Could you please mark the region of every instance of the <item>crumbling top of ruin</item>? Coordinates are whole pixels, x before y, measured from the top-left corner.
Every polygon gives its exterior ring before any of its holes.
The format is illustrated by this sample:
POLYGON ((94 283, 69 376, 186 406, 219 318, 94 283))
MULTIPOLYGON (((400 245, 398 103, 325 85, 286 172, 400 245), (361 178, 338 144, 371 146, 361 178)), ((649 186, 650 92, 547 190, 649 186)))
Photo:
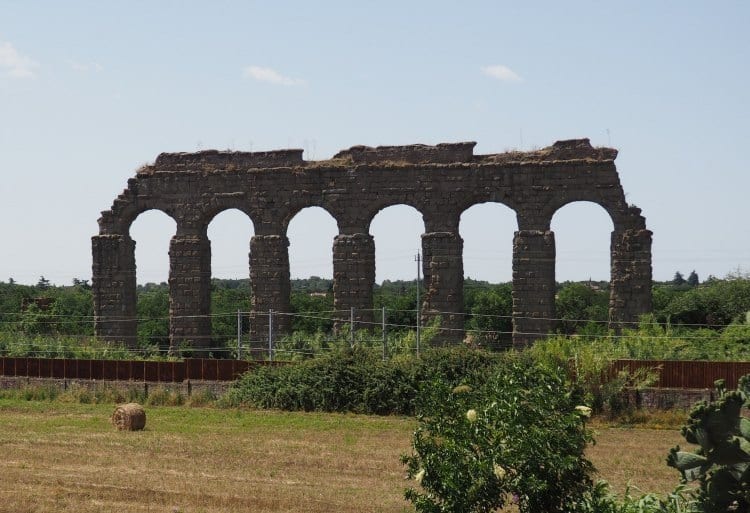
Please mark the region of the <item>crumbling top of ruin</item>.
POLYGON ((347 167, 374 164, 383 166, 446 165, 466 164, 477 165, 487 164, 496 165, 538 164, 571 161, 602 162, 613 161, 617 155, 617 150, 610 148, 593 148, 588 139, 572 139, 555 142, 552 146, 532 151, 510 151, 496 154, 474 155, 475 142, 442 143, 435 145, 418 144, 398 146, 355 146, 337 153, 331 159, 318 161, 303 161, 303 149, 288 149, 259 152, 249 152, 206 150, 192 153, 185 152, 160 154, 152 165, 144 166, 138 171, 138 175, 165 172, 218 172, 257 169, 323 167, 347 167))

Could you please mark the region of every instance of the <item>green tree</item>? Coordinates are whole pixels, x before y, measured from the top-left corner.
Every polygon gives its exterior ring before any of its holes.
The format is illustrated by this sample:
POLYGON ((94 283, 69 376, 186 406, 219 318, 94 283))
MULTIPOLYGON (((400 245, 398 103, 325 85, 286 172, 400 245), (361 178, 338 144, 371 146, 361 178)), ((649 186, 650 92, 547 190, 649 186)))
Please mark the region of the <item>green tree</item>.
POLYGON ((585 328, 587 333, 606 331, 606 323, 608 319, 609 295, 607 291, 598 290, 586 284, 577 282, 563 284, 557 295, 556 302, 557 317, 561 320, 558 327, 563 333, 570 334, 579 332, 585 328))
POLYGON ((699 285, 699 278, 695 270, 693 270, 689 275, 687 279, 687 285, 694 287, 698 285, 699 285))
POLYGON ((293 292, 291 295, 291 306, 292 312, 296 314, 292 318, 292 328, 293 332, 302 332, 307 334, 322 333, 330 333, 333 328, 332 314, 333 308, 333 298, 332 294, 327 294, 321 295, 304 292, 293 292))
POLYGON ((401 458, 417 485, 404 493, 420 513, 489 513, 516 501, 520 513, 565 513, 573 511, 592 488, 593 465, 584 457, 584 450, 592 438, 583 421, 592 411, 576 401, 576 394, 567 387, 561 369, 547 369, 527 361, 514 361, 468 377, 461 386, 453 387, 442 379, 426 383, 418 399, 418 426, 413 437, 413 454, 401 458))
POLYGON ((677 286, 681 286, 685 284, 686 282, 682 274, 678 271, 676 271, 674 276, 672 280, 672 285, 677 286))
POLYGON ((42 291, 48 289, 51 285, 49 280, 47 279, 42 275, 39 279, 36 285, 37 289, 42 291))
POLYGON ((55 332, 59 334, 80 336, 81 335, 93 336, 93 301, 90 288, 80 284, 73 287, 58 287, 50 290, 50 294, 53 299, 49 312, 54 322, 55 332))
POLYGON ((665 306, 661 314, 676 324, 702 325, 720 328, 738 320, 742 320, 750 307, 750 280, 746 279, 708 280, 701 286, 690 289, 674 297, 674 299, 665 306))
POLYGON ((146 292, 140 292, 138 295, 137 307, 138 327, 138 338, 139 346, 144 347, 157 347, 163 351, 167 350, 169 346, 169 296, 166 288, 161 288, 146 292))
POLYGON ((390 282, 384 281, 382 286, 376 289, 374 293, 374 306, 377 310, 385 306, 389 332, 401 332, 413 330, 416 325, 416 286, 415 282, 390 282))
POLYGON ((466 311, 469 315, 466 327, 473 342, 495 348, 510 345, 512 337, 512 286, 508 283, 474 291, 471 298, 471 307, 466 311))
MULTIPOLYGON (((247 287, 234 287, 230 281, 228 287, 221 283, 214 282, 211 295, 211 315, 213 346, 218 347, 236 346, 237 328, 237 311, 248 312, 250 308, 250 295, 247 287)), ((249 329, 249 319, 245 314, 241 321, 242 333, 247 334, 249 329)))
POLYGON ((20 323, 22 312, 22 304, 34 296, 34 292, 33 287, 10 282, 8 283, 0 283, 0 330, 7 332, 14 332, 20 329, 20 323))

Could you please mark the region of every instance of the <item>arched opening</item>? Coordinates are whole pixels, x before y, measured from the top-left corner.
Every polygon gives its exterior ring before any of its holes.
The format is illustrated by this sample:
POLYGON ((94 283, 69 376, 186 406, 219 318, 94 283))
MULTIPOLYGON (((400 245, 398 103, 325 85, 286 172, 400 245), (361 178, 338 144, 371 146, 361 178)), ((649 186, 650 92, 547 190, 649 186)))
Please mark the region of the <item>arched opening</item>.
POLYGON ((567 204, 556 211, 550 224, 555 236, 556 260, 555 274, 557 283, 556 308, 559 330, 565 333, 575 333, 594 336, 606 332, 609 313, 611 254, 610 246, 613 223, 608 212, 601 206, 592 202, 580 201, 567 204))
POLYGON ((512 310, 512 283, 513 237, 518 228, 515 211, 500 203, 489 202, 473 205, 462 213, 459 225, 459 231, 463 241, 464 297, 465 327, 468 340, 478 345, 496 347, 503 347, 512 345, 512 310))
MULTIPOLYGON (((416 208, 405 205, 395 205, 383 209, 371 220, 370 233, 374 237, 375 253, 375 287, 373 300, 375 309, 385 307, 387 311, 387 321, 395 331, 411 329, 416 326, 417 314, 417 273, 422 274, 422 264, 417 262, 416 256, 422 253, 422 242, 421 237, 425 230, 423 216, 416 208)), ((424 297, 424 288, 421 287, 420 296, 424 297)))
MULTIPOLYGON (((250 312, 249 247, 251 238, 254 234, 254 225, 245 213, 237 209, 228 209, 217 214, 208 225, 207 234, 211 244, 211 314, 212 344, 220 352, 226 348, 236 348, 237 338, 238 311, 242 313, 250 312)), ((240 315, 241 338, 245 338, 249 330, 249 322, 248 315, 240 315)))
POLYGON ((129 231, 131 239, 135 242, 137 345, 140 350, 166 352, 169 348, 169 249, 170 241, 176 232, 176 222, 170 216, 159 210, 149 210, 140 214, 132 223, 129 231))
MULTIPOLYGON (((320 207, 308 207, 299 211, 291 220, 288 226, 287 235, 289 242, 289 260, 291 284, 290 303, 292 312, 291 327, 293 332, 307 334, 328 333, 332 330, 333 292, 333 262, 332 251, 333 241, 338 233, 337 222, 329 212, 320 207)), ((311 349, 296 346, 285 348, 290 351, 311 349)))

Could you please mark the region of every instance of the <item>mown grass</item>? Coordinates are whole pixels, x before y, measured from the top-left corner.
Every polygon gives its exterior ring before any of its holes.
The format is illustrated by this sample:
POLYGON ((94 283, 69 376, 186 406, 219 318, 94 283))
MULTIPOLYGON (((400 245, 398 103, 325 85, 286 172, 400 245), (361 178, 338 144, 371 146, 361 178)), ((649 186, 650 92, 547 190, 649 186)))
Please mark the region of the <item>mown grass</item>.
MULTIPOLYGON (((388 512, 411 511, 403 496, 405 470, 399 462, 399 454, 409 452, 411 433, 416 424, 411 418, 355 415, 155 406, 147 407, 147 426, 145 432, 116 432, 108 421, 114 405, 30 401, 8 397, 0 399, 0 512, 98 512, 102 511, 159 512, 326 512, 333 511, 388 512)), ((668 449, 682 440, 677 429, 622 428, 596 422, 597 444, 587 452, 604 477, 621 493, 628 483, 643 491, 668 492, 678 483, 678 474, 663 463, 668 449)))
POLYGON ((406 507, 401 495, 404 473, 397 457, 408 448, 409 433, 414 423, 410 419, 318 414, 307 414, 176 407, 148 407, 145 432, 117 433, 108 422, 112 405, 63 404, 56 402, 28 402, 5 398, 0 402, 0 446, 4 447, 0 467, 0 511, 26 512, 59 511, 183 511, 198 512, 269 511, 401 511, 406 507))

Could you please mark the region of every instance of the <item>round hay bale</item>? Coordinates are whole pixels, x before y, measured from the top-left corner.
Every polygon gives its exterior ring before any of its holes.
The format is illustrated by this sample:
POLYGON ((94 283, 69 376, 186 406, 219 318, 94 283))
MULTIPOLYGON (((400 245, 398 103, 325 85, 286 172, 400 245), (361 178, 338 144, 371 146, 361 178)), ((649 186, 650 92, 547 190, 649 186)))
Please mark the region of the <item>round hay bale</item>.
POLYGON ((117 406, 111 417, 112 424, 120 431, 134 431, 144 429, 146 421, 146 416, 145 411, 141 405, 136 403, 129 403, 117 406))

